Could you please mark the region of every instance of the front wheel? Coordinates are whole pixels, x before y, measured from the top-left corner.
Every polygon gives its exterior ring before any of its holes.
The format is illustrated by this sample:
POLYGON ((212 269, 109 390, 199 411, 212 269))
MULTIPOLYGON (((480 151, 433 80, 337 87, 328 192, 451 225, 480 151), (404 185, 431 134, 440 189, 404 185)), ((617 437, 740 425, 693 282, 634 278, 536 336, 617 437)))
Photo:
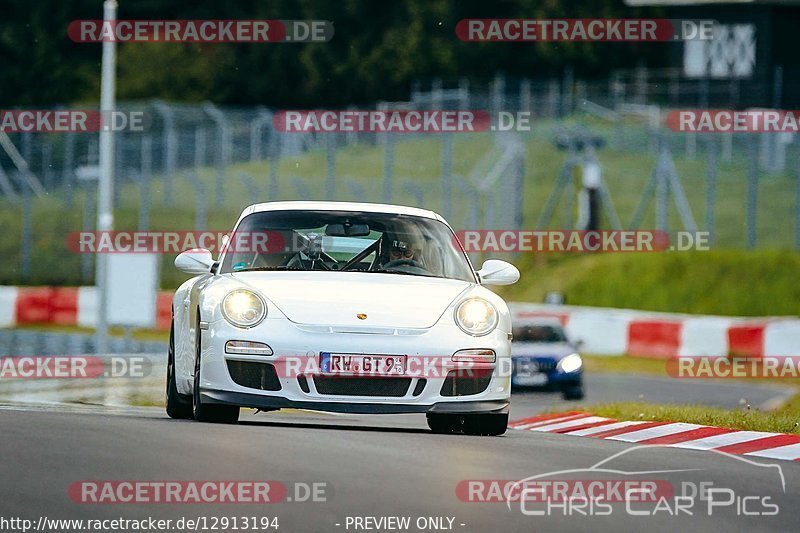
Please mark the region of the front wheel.
POLYGON ((572 401, 583 400, 585 397, 585 393, 582 385, 574 385, 566 388, 563 392, 563 399, 572 401))
POLYGON ((177 389, 175 373, 174 327, 174 320, 173 322, 170 331, 166 385, 166 411, 169 417, 176 419, 188 419, 192 418, 192 396, 180 394, 177 389))
POLYGON ((193 417, 196 421, 214 423, 225 423, 232 424, 238 421, 240 410, 238 406, 234 406, 215 404, 203 404, 200 395, 200 378, 201 366, 199 316, 196 329, 197 335, 196 348, 195 369, 192 400, 192 411, 193 417))

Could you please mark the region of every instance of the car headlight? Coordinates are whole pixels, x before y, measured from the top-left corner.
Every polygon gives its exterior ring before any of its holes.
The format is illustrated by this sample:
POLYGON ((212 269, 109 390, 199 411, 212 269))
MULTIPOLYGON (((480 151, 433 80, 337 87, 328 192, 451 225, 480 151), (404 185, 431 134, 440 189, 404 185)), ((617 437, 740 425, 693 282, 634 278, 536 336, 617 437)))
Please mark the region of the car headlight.
POLYGON ((478 298, 470 298, 460 303, 457 308, 455 314, 456 322, 461 329, 467 333, 474 336, 482 336, 487 334, 494 330, 498 323, 498 314, 495 308, 488 301, 478 298))
POLYGON ((579 354, 574 353, 569 355, 568 355, 562 359, 557 363, 557 369, 565 373, 574 372, 578 370, 582 367, 582 360, 579 354))
POLYGON ((267 311, 266 305, 262 298, 252 291, 245 289, 236 289, 227 294, 223 300, 221 307, 223 315, 228 322, 237 327, 244 328, 249 328, 258 324, 266 317, 267 311))

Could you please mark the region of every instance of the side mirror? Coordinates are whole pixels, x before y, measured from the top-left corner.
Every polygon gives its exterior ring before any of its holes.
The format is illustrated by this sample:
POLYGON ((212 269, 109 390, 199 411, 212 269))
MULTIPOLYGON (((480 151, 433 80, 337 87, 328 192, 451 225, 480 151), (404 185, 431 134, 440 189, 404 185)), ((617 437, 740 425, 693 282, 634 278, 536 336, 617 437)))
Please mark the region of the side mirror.
POLYGON ((184 272, 191 274, 204 274, 209 273, 214 263, 210 250, 204 249, 193 249, 180 253, 174 261, 175 267, 184 272))
POLYGON ((477 272, 483 285, 508 285, 516 283, 520 277, 520 273, 515 266, 505 261, 491 259, 484 262, 481 269, 477 272))

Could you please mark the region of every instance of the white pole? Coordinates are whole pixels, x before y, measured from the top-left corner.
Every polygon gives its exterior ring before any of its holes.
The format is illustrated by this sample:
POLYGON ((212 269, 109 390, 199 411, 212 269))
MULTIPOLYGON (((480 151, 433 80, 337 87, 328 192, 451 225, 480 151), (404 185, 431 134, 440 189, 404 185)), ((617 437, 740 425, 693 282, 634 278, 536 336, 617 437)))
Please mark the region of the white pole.
MULTIPOLYGON (((99 138, 100 146, 99 162, 100 172, 98 187, 98 197, 97 230, 101 232, 113 230, 114 142, 114 133, 108 129, 110 125, 107 121, 101 129, 99 138)), ((107 254, 100 254, 97 258, 97 267, 96 280, 99 305, 96 335, 96 349, 98 353, 104 354, 108 353, 108 269, 107 254)), ((108 119, 115 106, 115 84, 116 44, 113 40, 103 41, 102 50, 101 99, 100 110, 108 119)), ((117 0, 104 0, 104 24, 113 24, 116 19, 117 0)))

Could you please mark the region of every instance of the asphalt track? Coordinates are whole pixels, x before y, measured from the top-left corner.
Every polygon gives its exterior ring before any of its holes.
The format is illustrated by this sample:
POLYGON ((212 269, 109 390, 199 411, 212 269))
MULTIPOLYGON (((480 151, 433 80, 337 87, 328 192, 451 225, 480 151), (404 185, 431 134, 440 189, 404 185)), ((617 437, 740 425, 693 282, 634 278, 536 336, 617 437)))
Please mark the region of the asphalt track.
MULTIPOLYGON (((604 403, 622 401, 639 401, 653 403, 699 404, 725 408, 738 408, 749 405, 754 409, 768 410, 775 407, 792 396, 795 392, 793 388, 784 386, 728 380, 679 379, 665 377, 610 373, 585 375, 586 394, 585 403, 604 403)), ((544 409, 552 410, 562 407, 566 410, 575 409, 575 402, 565 401, 557 394, 525 390, 516 391, 512 403, 512 419, 533 415, 544 409)))
MULTIPOLYGON (((0 518, 22 517, 38 523, 39 517, 66 519, 164 519, 259 516, 277 517, 280 531, 375 531, 389 528, 354 528, 355 517, 410 517, 409 531, 657 531, 793 531, 800 525, 795 505, 800 501, 800 464, 658 447, 644 448, 621 442, 514 430, 499 438, 431 434, 422 415, 336 415, 299 411, 254 414, 244 410, 239 426, 224 426, 169 420, 159 408, 111 408, 76 406, 14 406, 0 407, 0 518), (544 479, 641 479, 667 481, 678 495, 702 483, 732 490, 715 497, 714 506, 698 498, 677 517, 664 508, 654 516, 631 516, 624 502, 595 511, 554 506, 544 517, 529 514, 544 509, 541 503, 463 502, 456 489, 463 480, 516 480, 545 473, 544 479), (324 501, 286 501, 270 504, 78 504, 67 495, 71 484, 84 480, 275 480, 287 486, 289 499, 306 484, 324 483, 324 501), (614 474, 580 471, 623 451, 604 466, 618 471, 614 474), (444 527, 418 529, 416 520, 443 516, 444 527), (771 504, 779 505, 775 516, 743 516, 753 512, 775 512, 771 504)), ((625 399, 645 394, 648 401, 662 401, 670 395, 690 402, 693 394, 721 405, 737 404, 742 397, 753 403, 771 401, 784 390, 725 383, 689 384, 612 375, 591 377, 588 400, 607 401, 623 390, 625 399)), ((529 393, 514 395, 512 419, 561 405, 559 396, 529 393)), ((655 504, 629 503, 630 511, 652 513, 655 504)))

